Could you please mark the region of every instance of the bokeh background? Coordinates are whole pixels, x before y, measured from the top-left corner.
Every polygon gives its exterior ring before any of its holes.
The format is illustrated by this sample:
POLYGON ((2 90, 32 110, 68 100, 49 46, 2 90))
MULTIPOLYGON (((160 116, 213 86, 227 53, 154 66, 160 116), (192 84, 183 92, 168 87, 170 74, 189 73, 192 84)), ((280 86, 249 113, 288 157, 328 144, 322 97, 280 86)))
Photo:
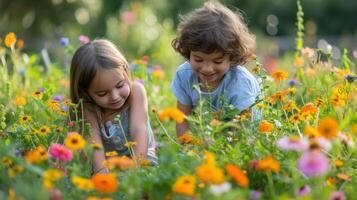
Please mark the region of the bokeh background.
MULTIPOLYGON (((22 0, 0 0, 0 35, 4 36, 8 32, 13 31, 26 42, 24 50, 28 52, 35 51, 40 52, 43 48, 49 52, 50 58, 61 56, 58 47, 60 37, 68 37, 72 43, 78 41, 78 35, 87 35, 90 39, 106 37, 115 42, 130 60, 149 55, 151 59, 165 67, 173 67, 182 61, 181 57, 173 51, 170 44, 175 35, 176 29, 181 16, 203 5, 204 0, 142 0, 138 1, 122 0, 38 0, 34 1, 22 0)), ((221 2, 233 9, 239 9, 245 16, 250 29, 257 37, 257 53, 260 60, 269 68, 276 68, 275 59, 284 55, 295 47, 294 41, 296 29, 296 1, 270 0, 222 0, 221 2)), ((328 49, 332 50, 332 58, 338 60, 341 56, 344 47, 352 50, 357 48, 357 0, 301 0, 304 11, 305 29, 305 45, 315 48, 328 49)))

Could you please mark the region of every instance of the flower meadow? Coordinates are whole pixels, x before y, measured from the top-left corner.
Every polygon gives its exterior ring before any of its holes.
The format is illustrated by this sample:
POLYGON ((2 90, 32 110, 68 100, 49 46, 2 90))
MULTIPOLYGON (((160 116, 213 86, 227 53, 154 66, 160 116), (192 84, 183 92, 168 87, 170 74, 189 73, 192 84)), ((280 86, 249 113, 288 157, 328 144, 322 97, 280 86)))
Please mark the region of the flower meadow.
MULTIPOLYGON (((104 163, 110 169, 110 174, 91 174, 91 157, 94 151, 103 148, 91 141, 90 127, 81 119, 76 111, 81 104, 75 106, 69 98, 69 66, 62 66, 56 62, 42 64, 43 54, 28 54, 21 49, 27 44, 11 32, 0 37, 0 194, 0 199, 137 199, 325 199, 341 200, 357 198, 357 170, 357 129, 356 58, 351 56, 351 51, 345 49, 340 61, 332 60, 329 52, 303 46, 302 10, 298 11, 298 33, 296 37, 296 51, 286 59, 281 61, 278 70, 268 73, 257 57, 253 59, 249 70, 256 75, 261 84, 262 94, 254 105, 260 114, 260 118, 252 121, 249 113, 240 113, 235 110, 213 112, 205 108, 204 102, 197 107, 193 115, 185 116, 175 108, 176 103, 170 92, 170 83, 173 75, 168 67, 153 63, 148 55, 131 62, 132 75, 133 81, 141 82, 146 88, 149 100, 150 120, 157 142, 158 166, 150 166, 146 160, 139 161, 125 157, 118 157, 113 151, 104 163), (189 132, 178 138, 175 131, 175 122, 181 122, 186 119, 192 127, 189 132), (68 114, 70 109, 75 110, 73 116, 68 114)), ((66 37, 59 39, 58 47, 70 58, 76 46, 66 37)), ((83 43, 90 41, 88 37, 81 35, 78 42, 83 43)), ((128 141, 127 146, 131 147, 136 144, 128 141)))

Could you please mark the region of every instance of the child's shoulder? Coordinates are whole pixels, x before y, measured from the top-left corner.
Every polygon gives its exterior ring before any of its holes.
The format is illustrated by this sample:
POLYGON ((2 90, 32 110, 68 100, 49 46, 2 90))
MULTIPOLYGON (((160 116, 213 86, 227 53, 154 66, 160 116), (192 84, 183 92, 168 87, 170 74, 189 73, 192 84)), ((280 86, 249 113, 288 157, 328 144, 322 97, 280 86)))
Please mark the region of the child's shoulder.
POLYGON ((192 68, 189 62, 185 61, 187 62, 185 62, 180 65, 176 71, 178 73, 192 73, 192 68))
POLYGON ((232 78, 245 79, 250 79, 254 80, 255 78, 253 74, 249 72, 250 71, 246 68, 242 66, 238 65, 238 66, 231 67, 229 71, 230 75, 231 73, 232 78))

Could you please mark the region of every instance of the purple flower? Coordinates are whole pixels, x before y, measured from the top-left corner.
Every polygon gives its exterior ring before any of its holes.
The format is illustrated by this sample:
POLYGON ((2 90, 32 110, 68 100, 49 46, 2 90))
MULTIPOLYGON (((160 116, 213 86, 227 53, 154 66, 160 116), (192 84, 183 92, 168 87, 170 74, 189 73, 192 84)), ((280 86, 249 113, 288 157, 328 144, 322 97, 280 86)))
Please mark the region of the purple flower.
POLYGON ((302 196, 307 194, 310 193, 311 189, 312 188, 308 185, 305 185, 299 189, 298 192, 298 196, 302 196))
POLYGON ((357 81, 357 76, 352 75, 348 74, 350 75, 346 75, 345 78, 349 83, 353 83, 356 79, 357 81))
POLYGON ((26 71, 24 68, 20 68, 19 70, 19 74, 22 76, 24 76, 26 71))
POLYGON ((60 101, 61 101, 62 97, 60 94, 58 94, 54 96, 53 100, 60 101))
POLYGON ((41 87, 39 88, 38 89, 39 92, 44 92, 45 90, 45 89, 41 87))
POLYGON ((306 138, 301 138, 297 136, 285 136, 277 141, 276 146, 281 149, 284 150, 288 150, 303 151, 307 150, 309 146, 309 143, 306 138))
POLYGON ((311 150, 313 151, 308 151, 304 153, 301 157, 298 162, 299 168, 302 173, 309 177, 318 176, 320 176, 326 173, 329 169, 329 161, 327 157, 318 150, 311 150))
POLYGON ((60 45, 64 47, 68 45, 69 43, 69 38, 65 37, 62 37, 60 40, 60 45))
POLYGON ((14 150, 14 155, 17 156, 21 156, 21 152, 17 149, 14 150))
POLYGON ((291 79, 288 81, 288 85, 291 86, 295 86, 297 84, 297 80, 293 79, 291 79))
POLYGON ((152 74, 153 70, 153 67, 151 66, 150 65, 147 69, 147 73, 150 74, 152 74))
POLYGON ((343 192, 341 191, 336 191, 332 192, 329 198, 329 200, 345 200, 346 198, 343 192))
POLYGON ((251 196, 250 199, 253 200, 259 199, 261 196, 262 195, 261 192, 257 191, 258 190, 254 190, 251 192, 251 196))
POLYGON ((131 64, 130 67, 131 70, 135 70, 138 69, 139 65, 138 67, 138 64, 131 64))
POLYGON ((90 41, 89 37, 88 37, 84 35, 80 35, 78 39, 79 39, 79 42, 80 40, 83 44, 87 44, 89 41, 90 43, 90 41))

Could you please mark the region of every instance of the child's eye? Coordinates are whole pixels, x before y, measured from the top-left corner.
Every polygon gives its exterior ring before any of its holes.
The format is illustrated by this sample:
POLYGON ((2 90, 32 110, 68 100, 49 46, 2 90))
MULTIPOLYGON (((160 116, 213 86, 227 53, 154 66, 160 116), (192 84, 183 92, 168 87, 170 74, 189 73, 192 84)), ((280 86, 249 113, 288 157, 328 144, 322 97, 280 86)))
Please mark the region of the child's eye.
POLYGON ((202 62, 203 60, 194 59, 196 63, 197 62, 202 62))
POLYGON ((123 84, 119 84, 121 85, 117 85, 116 88, 122 88, 123 86, 123 84))
POLYGON ((106 92, 97 94, 99 97, 103 97, 107 94, 105 93, 106 92))
POLYGON ((215 64, 221 64, 223 62, 221 61, 214 61, 215 64))

